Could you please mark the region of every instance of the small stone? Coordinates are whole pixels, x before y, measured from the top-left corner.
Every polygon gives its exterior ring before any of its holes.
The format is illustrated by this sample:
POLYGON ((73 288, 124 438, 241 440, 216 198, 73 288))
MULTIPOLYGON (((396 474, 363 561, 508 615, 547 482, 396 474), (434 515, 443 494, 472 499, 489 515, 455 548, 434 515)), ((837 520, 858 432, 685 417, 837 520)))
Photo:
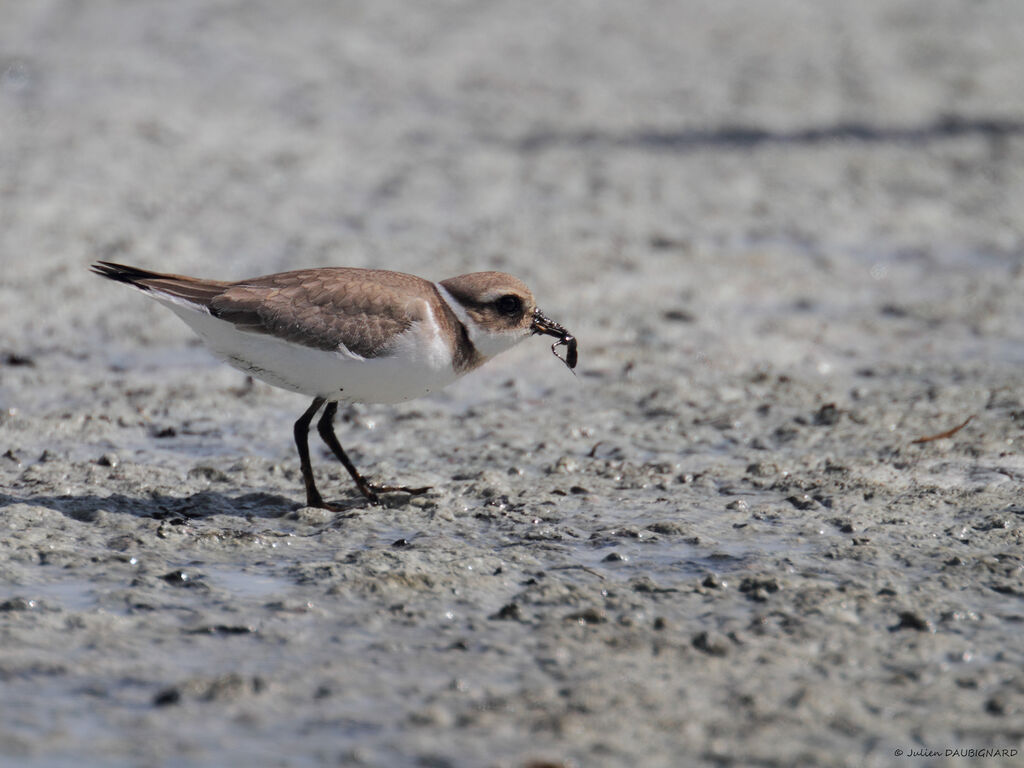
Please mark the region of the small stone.
POLYGON ((254 634, 256 630, 253 626, 241 625, 214 624, 212 625, 202 625, 189 630, 185 630, 184 634, 191 635, 229 636, 234 635, 254 634))
POLYGON ((489 617, 491 620, 500 620, 523 621, 522 613, 518 604, 513 602, 507 604, 489 617))
POLYGON ((160 579, 174 586, 189 588, 198 588, 204 591, 208 588, 202 582, 203 576, 200 574, 187 572, 180 569, 161 575, 160 579))
POLYGON ((713 573, 708 573, 702 581, 701 585, 707 588, 716 589, 726 586, 725 582, 721 581, 717 574, 713 573))
POLYGON ((603 612, 595 608, 591 607, 578 612, 573 613, 566 616, 566 620, 577 622, 582 625, 587 624, 597 624, 606 622, 607 618, 603 612))
POLYGON ((230 482, 229 476, 218 468, 207 465, 195 465, 188 471, 187 476, 192 479, 204 480, 208 482, 230 482))
POLYGON ((102 455, 97 461, 97 465, 106 467, 115 468, 119 465, 119 458, 116 453, 109 452, 102 455))
POLYGON ((898 614, 899 622, 889 629, 892 631, 897 631, 905 629, 934 633, 935 629, 932 623, 914 611, 902 611, 898 614))
POLYGON ((571 474, 579 471, 579 464, 574 458, 567 456, 562 456, 551 466, 547 469, 549 474, 571 474))
POLYGON ((0 603, 0 612, 15 612, 32 610, 38 606, 36 600, 31 600, 21 597, 15 597, 6 600, 0 603))
POLYGON ((409 713, 408 718, 412 725, 436 728, 447 728, 451 726, 454 720, 452 714, 445 708, 438 706, 427 706, 409 713))
POLYGON ((818 502, 806 494, 801 494, 797 495, 791 496, 785 500, 798 510, 808 510, 813 509, 819 506, 818 502))
POLYGON ((1004 716, 1007 712, 1007 700, 1001 695, 996 693, 996 695, 987 700, 984 708, 986 713, 996 716, 1004 716))
POLYGON ((680 523, 673 521, 659 521, 646 526, 646 530, 659 534, 672 536, 673 535, 684 535, 687 531, 680 523))
POLYGON ((34 367, 35 363, 33 359, 27 356, 12 352, 5 352, 2 359, 4 364, 14 367, 34 367))
POLYGON ((730 649, 730 644, 728 638, 718 632, 708 631, 704 631, 699 633, 692 638, 692 645, 697 649, 711 656, 723 657, 727 655, 730 649))
POLYGON ((819 426, 831 426, 836 424, 840 420, 842 413, 834 403, 824 404, 813 416, 813 423, 819 426))
POLYGON ((780 588, 779 582, 773 577, 746 577, 740 583, 738 588, 740 592, 745 593, 748 598, 756 602, 766 602, 770 594, 777 592, 780 588))
POLYGON ((335 515, 332 511, 316 507, 301 507, 289 516, 298 522, 308 525, 322 525, 330 522, 334 519, 335 515))
POLYGON ((154 697, 153 702, 154 706, 160 707, 178 704, 181 700, 182 696, 181 692, 178 688, 172 687, 158 692, 154 697))
POLYGON ((779 469, 776 464, 769 462, 756 462, 747 466, 746 471, 749 475, 756 477, 771 477, 779 474, 779 469))
POLYGON ((674 322, 683 323, 692 323, 696 321, 696 317, 689 311, 682 309, 675 308, 664 311, 663 314, 664 319, 674 322))

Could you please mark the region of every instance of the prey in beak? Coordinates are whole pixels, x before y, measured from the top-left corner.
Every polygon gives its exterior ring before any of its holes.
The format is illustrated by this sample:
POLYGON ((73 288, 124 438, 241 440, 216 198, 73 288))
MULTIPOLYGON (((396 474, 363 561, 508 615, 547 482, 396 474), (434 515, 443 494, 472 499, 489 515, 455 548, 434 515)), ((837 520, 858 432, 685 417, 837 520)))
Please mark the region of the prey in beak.
POLYGON ((535 309, 531 326, 532 333, 556 337, 557 341, 551 347, 552 352, 558 359, 562 360, 575 375, 574 369, 577 364, 577 342, 574 336, 567 331, 564 327, 546 317, 539 309, 535 309), (566 356, 562 358, 557 351, 558 346, 567 346, 566 356))

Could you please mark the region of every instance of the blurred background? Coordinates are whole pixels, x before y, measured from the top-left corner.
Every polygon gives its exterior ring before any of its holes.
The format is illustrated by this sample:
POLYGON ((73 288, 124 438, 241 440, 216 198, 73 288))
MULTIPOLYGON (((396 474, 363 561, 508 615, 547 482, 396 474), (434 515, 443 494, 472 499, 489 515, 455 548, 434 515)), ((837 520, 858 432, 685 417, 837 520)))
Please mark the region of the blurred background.
MULTIPOLYGON (((138 304, 82 272, 97 257, 208 277, 233 278, 314 265, 375 266, 440 278, 475 269, 503 268, 527 279, 548 311, 576 330, 591 355, 609 344, 646 344, 655 335, 690 352, 685 361, 834 365, 866 344, 884 347, 876 322, 905 333, 908 317, 934 323, 967 311, 986 330, 979 304, 1002 302, 1008 281, 1019 289, 1022 249, 1024 73, 1024 10, 1011 0, 834 3, 646 2, 628 4, 472 2, 410 3, 138 2, 41 0, 6 4, 0 34, 0 335, 4 350, 29 352, 70 331, 78 348, 131 332, 154 344, 184 338, 171 316, 153 312, 135 324, 138 304), (849 317, 868 304, 871 317, 849 317)), ((999 328, 999 342, 980 341, 981 353, 1024 360, 1020 329, 999 328)), ((944 338, 942 354, 979 355, 979 339, 944 338)))

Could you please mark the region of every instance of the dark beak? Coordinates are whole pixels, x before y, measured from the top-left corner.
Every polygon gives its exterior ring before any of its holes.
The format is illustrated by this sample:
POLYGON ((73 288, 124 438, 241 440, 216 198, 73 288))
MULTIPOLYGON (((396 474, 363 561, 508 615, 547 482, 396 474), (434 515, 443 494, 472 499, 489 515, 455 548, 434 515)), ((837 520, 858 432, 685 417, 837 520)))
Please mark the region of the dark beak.
POLYGON ((574 336, 567 331, 564 327, 546 317, 539 309, 535 309, 531 326, 532 334, 550 335, 558 339, 552 346, 552 353, 564 362, 571 371, 577 366, 577 342, 574 336), (567 346, 566 357, 562 358, 558 355, 556 349, 560 346, 567 346))

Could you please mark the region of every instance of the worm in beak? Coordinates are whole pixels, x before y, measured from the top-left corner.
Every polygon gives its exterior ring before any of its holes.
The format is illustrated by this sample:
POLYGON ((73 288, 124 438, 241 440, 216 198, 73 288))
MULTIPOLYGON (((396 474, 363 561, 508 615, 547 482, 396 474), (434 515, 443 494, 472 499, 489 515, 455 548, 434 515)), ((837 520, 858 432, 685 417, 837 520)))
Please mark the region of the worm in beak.
POLYGON ((567 331, 564 327, 546 317, 538 308, 534 313, 531 327, 532 333, 556 337, 557 341, 551 347, 553 354, 565 363, 570 370, 574 372, 578 359, 577 348, 577 342, 574 336, 567 331), (562 358, 557 351, 558 346, 567 346, 566 356, 562 358))

